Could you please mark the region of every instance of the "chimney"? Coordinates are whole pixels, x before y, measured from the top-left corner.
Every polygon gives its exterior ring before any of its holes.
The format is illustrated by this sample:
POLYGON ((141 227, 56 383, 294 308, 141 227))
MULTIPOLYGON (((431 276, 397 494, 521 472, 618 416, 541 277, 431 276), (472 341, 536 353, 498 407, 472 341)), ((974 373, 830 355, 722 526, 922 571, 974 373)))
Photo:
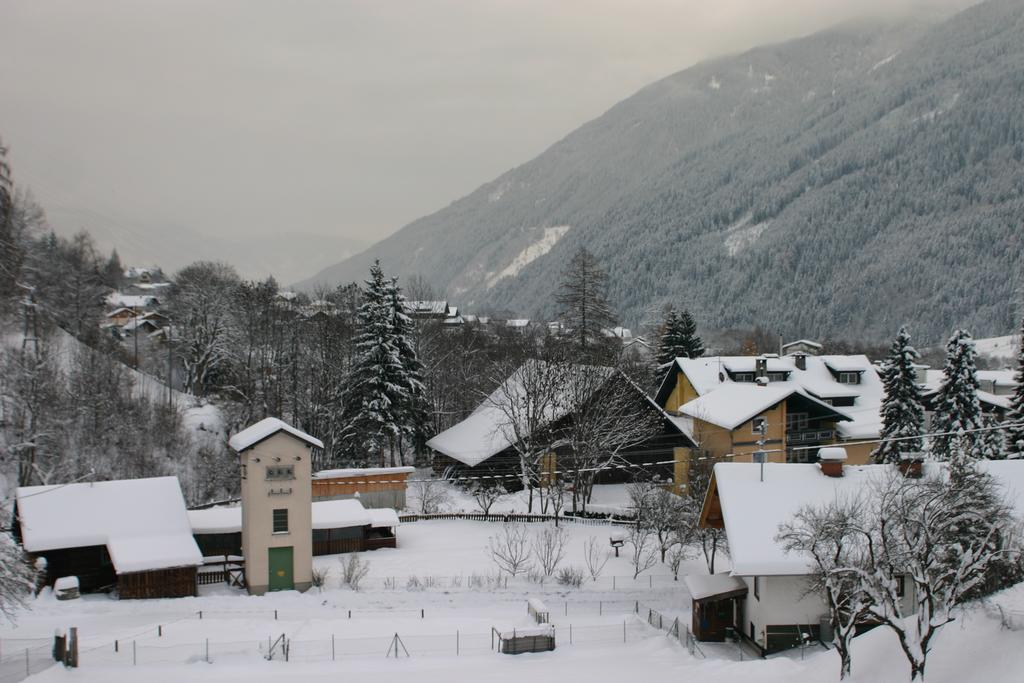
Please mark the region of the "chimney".
POLYGON ((903 453, 898 464, 898 468, 900 472, 905 478, 914 479, 918 479, 922 477, 923 469, 924 454, 919 452, 912 452, 908 453, 903 453))
POLYGON ((805 371, 806 369, 806 365, 807 353, 800 352, 793 355, 795 365, 798 370, 805 371))
POLYGON ((843 467, 847 457, 845 449, 841 447, 825 447, 818 450, 819 465, 822 473, 826 476, 839 478, 843 476, 843 467))
POLYGON ((755 379, 767 378, 767 358, 763 356, 760 356, 755 359, 755 379))

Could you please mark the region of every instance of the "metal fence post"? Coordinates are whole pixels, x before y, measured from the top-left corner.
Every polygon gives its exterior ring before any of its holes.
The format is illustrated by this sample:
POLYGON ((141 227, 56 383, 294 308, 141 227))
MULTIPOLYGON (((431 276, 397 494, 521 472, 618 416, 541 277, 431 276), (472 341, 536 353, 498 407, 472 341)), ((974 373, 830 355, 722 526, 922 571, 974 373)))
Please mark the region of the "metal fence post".
POLYGON ((457 657, 460 653, 460 641, 459 632, 457 629, 456 634, 456 651, 457 657))
POLYGON ((208 664, 209 662, 209 638, 206 638, 205 643, 205 660, 208 664))
POLYGON ((332 661, 335 661, 336 657, 335 648, 335 636, 332 632, 331 638, 332 652, 332 661))
POLYGON ((137 653, 136 642, 137 641, 133 640, 133 646, 132 650, 133 658, 133 666, 138 664, 137 663, 137 653))
POLYGON ((30 657, 29 650, 30 649, 26 648, 25 653, 26 676, 31 676, 30 665, 30 657))

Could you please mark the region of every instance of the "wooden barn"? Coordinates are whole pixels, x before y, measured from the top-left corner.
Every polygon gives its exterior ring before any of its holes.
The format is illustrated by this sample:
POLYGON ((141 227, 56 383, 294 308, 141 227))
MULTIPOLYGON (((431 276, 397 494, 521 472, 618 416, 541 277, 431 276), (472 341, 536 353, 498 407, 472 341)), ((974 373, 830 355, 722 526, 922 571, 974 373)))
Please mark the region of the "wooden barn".
POLYGON ((389 508, 400 510, 406 507, 407 478, 414 472, 414 467, 382 467, 380 468, 354 468, 323 470, 313 474, 312 485, 312 496, 314 501, 354 498, 358 498, 363 505, 369 508, 389 508))
POLYGON ((196 573, 203 557, 193 538, 180 486, 176 477, 153 478, 17 488, 14 533, 28 554, 46 560, 46 584, 51 585, 62 576, 77 576, 83 592, 116 589, 120 598, 159 598, 192 596, 196 595, 196 573))
MULTIPOLYGON (((602 379, 587 385, 592 394, 585 400, 553 400, 549 410, 550 418, 543 422, 537 420, 537 427, 544 431, 534 440, 556 444, 563 442, 568 423, 574 418, 572 405, 580 405, 589 410, 588 401, 607 401, 611 393, 635 402, 634 415, 646 410, 660 427, 641 440, 621 448, 595 479, 596 484, 624 483, 657 475, 662 480, 680 482, 680 461, 688 462, 693 443, 688 435, 684 421, 667 414, 635 384, 618 370, 575 365, 566 372, 597 373, 602 379)), ((519 397, 526 403, 533 400, 516 386, 533 379, 521 380, 520 373, 535 374, 530 370, 521 368, 467 418, 429 440, 426 445, 434 451, 434 472, 443 477, 498 477, 508 489, 519 488, 519 457, 507 424, 511 415, 529 412, 527 405, 507 409, 503 406, 519 397)), ((557 471, 559 459, 568 454, 568 446, 555 445, 542 465, 544 470, 557 471)))

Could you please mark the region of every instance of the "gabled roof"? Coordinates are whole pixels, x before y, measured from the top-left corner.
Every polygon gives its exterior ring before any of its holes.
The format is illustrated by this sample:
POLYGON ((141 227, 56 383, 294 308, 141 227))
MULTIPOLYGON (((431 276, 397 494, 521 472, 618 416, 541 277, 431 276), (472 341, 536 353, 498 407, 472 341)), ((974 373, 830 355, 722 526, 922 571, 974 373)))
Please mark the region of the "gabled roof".
POLYGON ((17 488, 16 499, 23 546, 27 552, 40 553, 51 550, 102 545, 106 547, 117 574, 202 564, 202 556, 194 541, 178 479, 174 477, 153 478, 17 488))
MULTIPOLYGON (((761 482, 761 465, 749 463, 720 463, 715 465, 712 483, 705 500, 705 511, 712 497, 717 496, 729 542, 733 576, 780 575, 805 575, 811 570, 808 558, 797 554, 788 554, 776 540, 780 524, 789 522, 800 508, 806 505, 823 505, 844 496, 854 497, 875 479, 892 475, 895 465, 845 466, 843 477, 830 477, 822 474, 817 464, 792 464, 768 463, 764 465, 764 476, 761 482)), ((1024 460, 1008 460, 1004 461, 980 461, 979 466, 993 476, 1019 515, 1024 514, 1024 460)), ((925 476, 939 476, 945 466, 936 463, 924 463, 925 476)))
POLYGON ((322 441, 276 418, 268 417, 236 434, 229 439, 229 446, 237 452, 241 452, 254 446, 281 431, 285 431, 292 436, 314 447, 323 448, 322 441))
POLYGON ((815 406, 838 421, 852 421, 850 417, 843 412, 802 392, 798 386, 790 382, 778 382, 763 386, 752 383, 731 383, 680 406, 679 411, 685 415, 711 423, 731 431, 761 413, 794 396, 815 406))
MULTIPOLYGON (((884 390, 876 369, 864 355, 830 356, 805 356, 802 371, 792 356, 767 357, 768 372, 787 372, 787 382, 770 382, 766 388, 795 384, 805 396, 822 401, 842 398, 854 400, 854 405, 841 411, 848 419, 836 427, 841 437, 848 439, 872 438, 879 434, 881 426, 880 407, 884 390), (829 365, 853 369, 860 374, 860 384, 852 385, 839 383, 829 365)), ((684 374, 700 398, 729 386, 753 386, 747 382, 733 382, 728 372, 753 372, 755 368, 755 356, 715 356, 692 359, 678 357, 666 368, 667 372, 657 393, 656 402, 664 406, 676 385, 678 372, 684 374)))
MULTIPOLYGON (((357 498, 344 499, 312 502, 312 529, 330 529, 368 526, 377 527, 394 527, 399 525, 397 513, 391 509, 366 509, 357 498)), ((188 510, 188 517, 193 534, 215 534, 240 532, 242 527, 241 507, 235 505, 193 510, 188 510)))

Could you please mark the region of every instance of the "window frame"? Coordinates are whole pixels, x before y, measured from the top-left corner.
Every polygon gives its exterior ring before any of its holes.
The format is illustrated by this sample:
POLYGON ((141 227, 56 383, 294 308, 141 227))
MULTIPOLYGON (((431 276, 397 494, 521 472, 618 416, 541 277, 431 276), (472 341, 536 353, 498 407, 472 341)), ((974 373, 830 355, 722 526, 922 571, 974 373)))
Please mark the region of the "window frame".
POLYGON ((272 534, 286 534, 290 533, 289 518, 289 508, 276 508, 272 510, 272 534), (278 513, 283 513, 283 529, 278 527, 281 520, 278 513))

